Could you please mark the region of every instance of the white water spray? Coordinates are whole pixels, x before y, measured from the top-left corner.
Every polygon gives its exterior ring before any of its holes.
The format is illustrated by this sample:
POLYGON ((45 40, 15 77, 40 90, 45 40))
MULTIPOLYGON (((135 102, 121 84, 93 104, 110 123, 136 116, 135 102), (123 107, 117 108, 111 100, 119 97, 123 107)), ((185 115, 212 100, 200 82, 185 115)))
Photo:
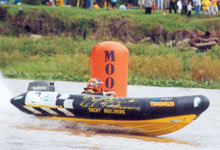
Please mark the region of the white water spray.
POLYGON ((0 113, 0 120, 1 120, 5 119, 4 120, 10 116, 14 111, 13 112, 13 107, 10 103, 10 99, 12 98, 12 93, 10 91, 5 85, 2 79, 2 75, 0 73, 0 98, 1 96, 0 100, 1 98, 0 113))
POLYGON ((0 122, 4 122, 8 124, 12 124, 16 122, 21 123, 25 123, 29 117, 27 117, 28 115, 23 113, 13 106, 10 102, 11 98, 13 98, 13 94, 10 90, 5 84, 4 82, 5 82, 3 78, 2 74, 0 74, 0 101, 1 99, 0 108, 0 122))

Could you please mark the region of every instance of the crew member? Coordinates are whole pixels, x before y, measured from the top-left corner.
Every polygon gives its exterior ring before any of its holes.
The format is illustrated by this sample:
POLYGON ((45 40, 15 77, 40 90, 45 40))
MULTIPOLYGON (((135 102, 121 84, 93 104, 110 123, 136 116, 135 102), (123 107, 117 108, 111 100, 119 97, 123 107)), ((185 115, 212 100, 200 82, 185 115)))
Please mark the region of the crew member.
POLYGON ((104 92, 101 87, 101 84, 103 84, 103 82, 96 78, 92 78, 88 81, 87 86, 82 93, 83 94, 97 95, 112 96, 116 96, 115 92, 113 91, 106 91, 104 92))
POLYGON ((101 87, 100 86, 102 83, 103 85, 103 82, 96 78, 92 78, 88 81, 87 86, 82 93, 83 94, 99 95, 103 95, 103 91, 101 87))

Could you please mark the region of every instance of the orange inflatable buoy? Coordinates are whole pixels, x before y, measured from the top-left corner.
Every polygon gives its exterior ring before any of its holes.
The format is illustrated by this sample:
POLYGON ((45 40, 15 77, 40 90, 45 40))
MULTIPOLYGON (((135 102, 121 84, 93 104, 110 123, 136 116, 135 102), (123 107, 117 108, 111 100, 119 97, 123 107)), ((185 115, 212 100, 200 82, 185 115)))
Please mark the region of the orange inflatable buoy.
POLYGON ((91 78, 96 78, 100 79, 103 83, 102 87, 104 91, 115 91, 116 95, 120 97, 126 97, 127 95, 127 91, 128 71, 128 60, 129 52, 127 48, 123 45, 117 42, 107 41, 108 42, 103 42, 98 44, 94 46, 90 56, 89 65, 91 65, 91 78))

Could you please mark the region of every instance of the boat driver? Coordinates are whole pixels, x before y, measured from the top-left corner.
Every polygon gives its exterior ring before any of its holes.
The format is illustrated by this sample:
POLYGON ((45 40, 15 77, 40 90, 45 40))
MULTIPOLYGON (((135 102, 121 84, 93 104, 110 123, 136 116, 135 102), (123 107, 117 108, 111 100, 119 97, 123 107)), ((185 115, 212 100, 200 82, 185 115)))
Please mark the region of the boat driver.
POLYGON ((108 91, 104 92, 101 87, 102 86, 100 85, 104 83, 100 80, 96 78, 91 78, 87 83, 87 87, 83 89, 85 90, 80 94, 98 95, 109 96, 116 96, 114 91, 108 91))

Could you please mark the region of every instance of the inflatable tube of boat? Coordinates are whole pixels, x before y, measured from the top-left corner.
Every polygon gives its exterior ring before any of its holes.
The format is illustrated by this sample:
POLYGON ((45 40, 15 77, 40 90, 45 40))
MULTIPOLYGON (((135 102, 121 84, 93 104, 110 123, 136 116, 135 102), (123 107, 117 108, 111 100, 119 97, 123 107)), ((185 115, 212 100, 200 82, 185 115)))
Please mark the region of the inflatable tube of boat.
POLYGON ((116 97, 85 95, 81 95, 61 94, 54 92, 30 91, 18 96, 11 99, 11 103, 20 110, 24 112, 41 116, 61 116, 81 118, 101 119, 122 120, 146 120, 162 118, 166 117, 186 115, 190 114, 194 114, 198 117, 201 113, 207 109, 209 105, 209 101, 206 97, 202 95, 198 95, 177 97, 169 97, 147 98, 132 98, 116 97))

